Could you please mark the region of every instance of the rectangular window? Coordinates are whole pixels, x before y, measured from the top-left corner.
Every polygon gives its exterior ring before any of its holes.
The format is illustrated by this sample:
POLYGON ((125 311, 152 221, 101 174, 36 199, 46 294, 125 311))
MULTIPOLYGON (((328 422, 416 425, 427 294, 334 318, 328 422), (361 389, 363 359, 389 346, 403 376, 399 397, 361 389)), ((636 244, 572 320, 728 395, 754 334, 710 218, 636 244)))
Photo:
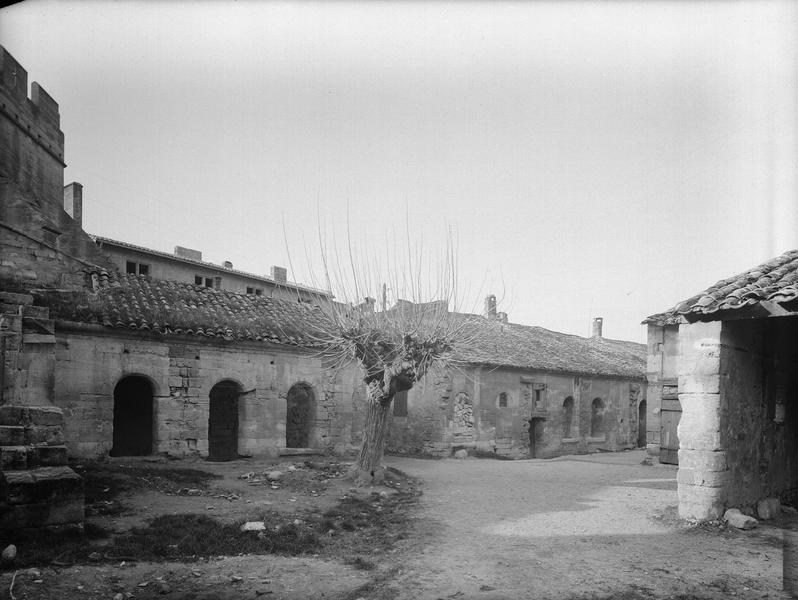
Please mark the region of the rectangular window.
POLYGON ((205 278, 204 282, 204 286, 209 288, 213 288, 214 284, 213 278, 205 278))
POLYGON ((256 296, 260 296, 263 294, 263 290, 259 288, 256 288, 255 290, 255 294, 256 296))
POLYGON ((250 294, 248 295, 254 294, 254 288, 252 287, 247 287, 246 290, 246 294, 250 294))
POLYGON ((203 278, 200 276, 196 275, 195 278, 195 285, 203 285, 203 278))
POLYGON ((149 273, 149 266, 150 265, 146 264, 139 263, 138 268, 138 273, 141 275, 148 275, 149 273))
POLYGON ((213 287, 216 289, 221 289, 221 282, 222 278, 218 276, 213 278, 213 287))
POLYGON ((136 274, 136 263, 131 261, 127 261, 126 264, 126 273, 131 274, 136 274))
POLYGON ((408 413, 407 400, 408 391, 403 391, 395 394, 393 402, 393 413, 394 417, 407 417, 408 413))

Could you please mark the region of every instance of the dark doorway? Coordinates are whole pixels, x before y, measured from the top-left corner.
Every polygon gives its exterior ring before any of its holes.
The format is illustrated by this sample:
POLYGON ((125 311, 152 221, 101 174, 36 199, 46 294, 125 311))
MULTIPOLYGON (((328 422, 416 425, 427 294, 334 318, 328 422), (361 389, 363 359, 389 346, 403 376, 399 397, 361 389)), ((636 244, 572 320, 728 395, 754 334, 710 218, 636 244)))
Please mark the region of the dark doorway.
POLYGON ((297 383, 290 388, 287 397, 286 438, 286 447, 293 448, 304 448, 309 447, 310 443, 311 424, 314 417, 315 399, 312 389, 309 385, 302 383, 297 383))
POLYGON ((214 461, 228 461, 238 458, 238 398, 240 394, 240 387, 237 383, 228 380, 217 383, 211 390, 209 396, 210 401, 209 406, 208 438, 209 450, 208 459, 214 461))
POLYGON ((114 390, 113 425, 113 443, 110 456, 142 456, 151 454, 153 449, 153 392, 151 384, 144 376, 127 376, 119 381, 114 390))
POLYGON ((639 403, 638 410, 638 432, 637 447, 645 447, 647 442, 646 437, 646 412, 647 406, 645 400, 643 400, 639 403))
POLYGON ((592 401, 591 410, 591 420, 590 433, 591 437, 598 437, 604 434, 604 402, 600 398, 596 398, 592 401))
POLYGON ((540 417, 532 417, 529 422, 529 434, 530 458, 539 458, 542 452, 544 444, 544 425, 545 419, 540 417))

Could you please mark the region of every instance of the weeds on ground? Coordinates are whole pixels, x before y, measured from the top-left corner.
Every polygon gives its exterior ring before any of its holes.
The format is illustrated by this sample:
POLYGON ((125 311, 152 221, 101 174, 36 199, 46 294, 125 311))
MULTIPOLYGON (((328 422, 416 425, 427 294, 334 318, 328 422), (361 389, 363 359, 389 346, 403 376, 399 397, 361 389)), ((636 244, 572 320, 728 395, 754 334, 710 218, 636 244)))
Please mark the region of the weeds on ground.
MULTIPOLYGON (((53 564, 62 565, 97 562, 142 561, 191 561, 209 557, 247 554, 322 555, 337 559, 361 569, 370 570, 375 568, 374 556, 390 550, 398 540, 406 538, 410 522, 406 511, 417 501, 416 491, 408 489, 400 492, 375 492, 365 497, 347 495, 342 497, 337 506, 323 513, 283 514, 273 511, 261 513, 257 519, 265 524, 262 531, 241 531, 241 523, 225 523, 203 514, 185 514, 163 515, 150 519, 146 525, 116 536, 88 523, 82 535, 73 532, 53 533, 42 531, 16 534, 14 541, 19 550, 14 568, 53 564)), ((183 477, 196 477, 188 470, 183 470, 183 477)), ((161 475, 168 470, 156 469, 161 475)))

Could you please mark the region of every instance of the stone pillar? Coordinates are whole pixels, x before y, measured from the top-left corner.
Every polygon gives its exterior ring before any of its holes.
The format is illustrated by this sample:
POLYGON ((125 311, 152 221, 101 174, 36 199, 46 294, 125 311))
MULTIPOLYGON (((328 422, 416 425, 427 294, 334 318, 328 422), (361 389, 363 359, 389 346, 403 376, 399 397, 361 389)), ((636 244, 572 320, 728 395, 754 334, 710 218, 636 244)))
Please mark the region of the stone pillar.
POLYGON ((692 520, 707 520, 721 517, 724 509, 728 475, 726 453, 721 443, 720 367, 722 322, 681 325, 679 329, 679 400, 682 407, 682 414, 678 428, 678 435, 680 440, 678 481, 679 517, 692 520))

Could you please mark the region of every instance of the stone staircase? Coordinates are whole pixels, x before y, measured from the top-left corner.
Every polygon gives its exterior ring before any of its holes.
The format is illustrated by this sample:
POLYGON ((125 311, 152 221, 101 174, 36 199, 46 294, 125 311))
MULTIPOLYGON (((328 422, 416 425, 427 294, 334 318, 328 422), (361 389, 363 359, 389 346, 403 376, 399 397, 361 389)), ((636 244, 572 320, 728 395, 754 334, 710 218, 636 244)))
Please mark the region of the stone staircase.
POLYGON ((2 395, 0 399, 0 529, 13 529, 73 525, 82 526, 84 514, 84 494, 83 481, 67 464, 67 449, 64 443, 62 410, 52 404, 55 382, 55 345, 54 324, 45 308, 33 306, 30 295, 0 292, 0 353, 2 357, 2 395))

